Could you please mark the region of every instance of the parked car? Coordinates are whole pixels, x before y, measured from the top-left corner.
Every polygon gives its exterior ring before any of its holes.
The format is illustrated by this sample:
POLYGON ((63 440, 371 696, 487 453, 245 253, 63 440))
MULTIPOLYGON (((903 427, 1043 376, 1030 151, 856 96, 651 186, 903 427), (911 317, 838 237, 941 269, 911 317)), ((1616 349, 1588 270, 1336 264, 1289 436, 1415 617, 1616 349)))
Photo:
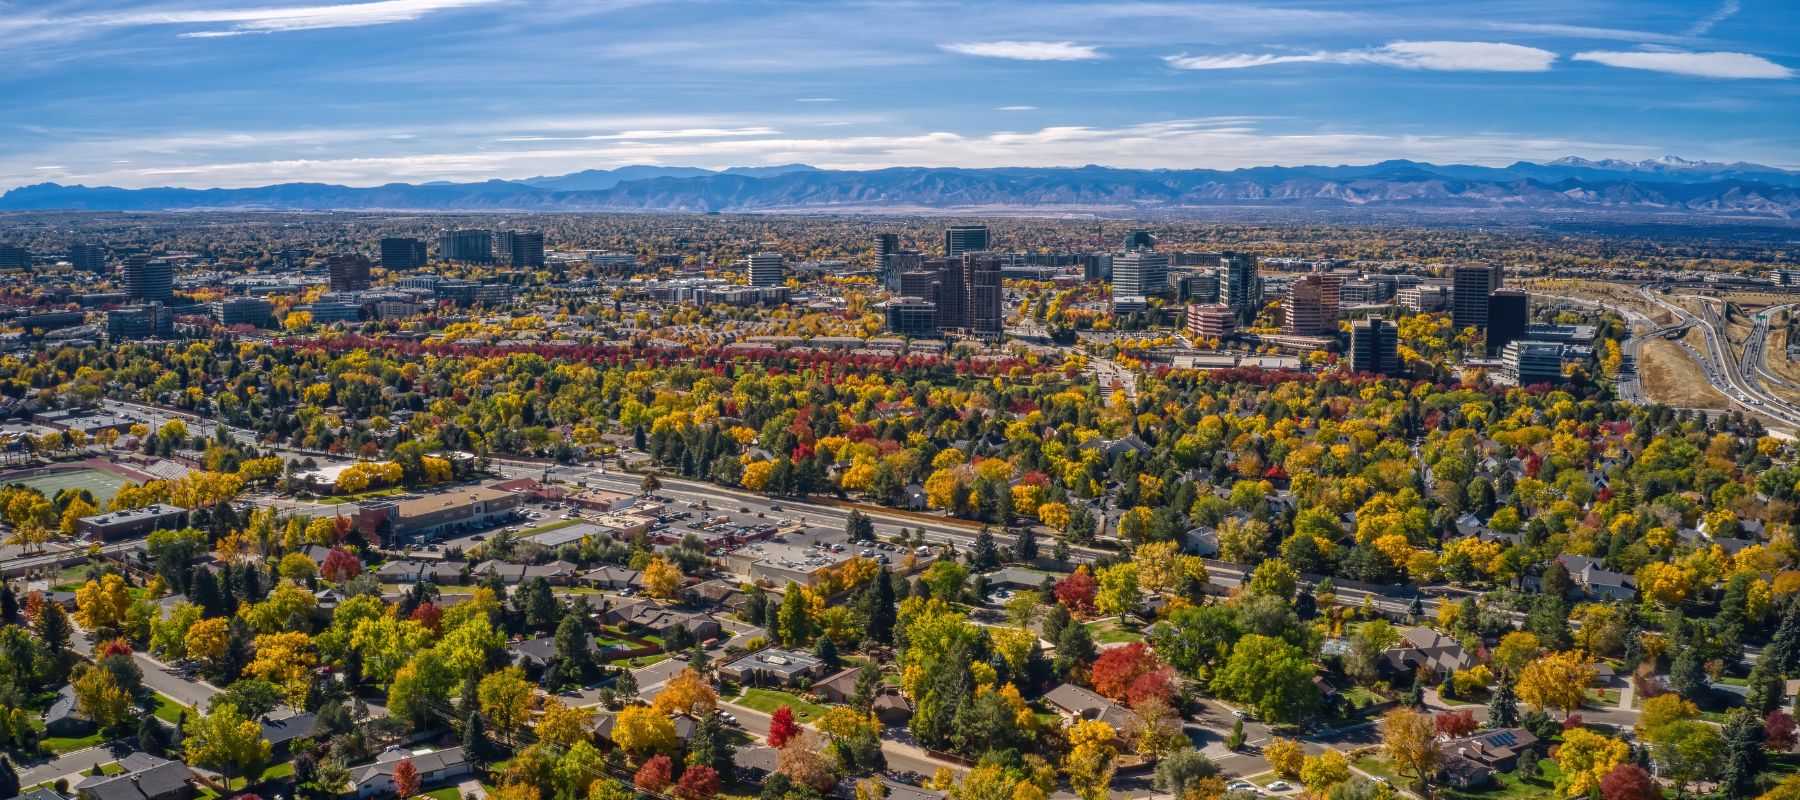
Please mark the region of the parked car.
POLYGON ((1272 791, 1288 791, 1292 789, 1292 785, 1285 781, 1281 780, 1277 780, 1269 784, 1266 788, 1272 791))

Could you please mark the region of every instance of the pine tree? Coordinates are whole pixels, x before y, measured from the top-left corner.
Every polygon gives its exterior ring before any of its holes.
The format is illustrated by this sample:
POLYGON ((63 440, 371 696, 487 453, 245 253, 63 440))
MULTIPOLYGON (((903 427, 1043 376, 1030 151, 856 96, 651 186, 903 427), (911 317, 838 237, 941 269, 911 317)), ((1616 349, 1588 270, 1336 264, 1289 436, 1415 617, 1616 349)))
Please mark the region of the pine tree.
POLYGON ((1518 727, 1520 720, 1516 695, 1510 682, 1503 679, 1499 683, 1490 701, 1488 708, 1490 726, 1498 728, 1518 727))
POLYGON ((0 622, 7 624, 17 624, 19 620, 19 605, 17 596, 12 589, 10 585, 0 580, 0 622))
POLYGON ((1670 678, 1672 688, 1689 701, 1698 701, 1704 697, 1709 688, 1699 647, 1687 646, 1680 649, 1671 667, 1670 678))
POLYGON ((4 755, 0 755, 0 793, 8 797, 17 797, 21 791, 20 779, 10 758, 4 755))
POLYGON ((837 672, 840 667, 839 655, 835 644, 829 636, 820 636, 814 648, 813 654, 821 663, 827 675, 837 672))
POLYGON ((1724 727, 1723 734, 1726 750, 1720 782, 1726 796, 1748 798, 1756 795, 1756 780, 1763 767, 1762 724, 1755 714, 1748 710, 1739 708, 1731 712, 1724 727))
POLYGON ((478 713, 470 711, 467 716, 463 728, 462 745, 467 758, 476 763, 480 763, 485 760, 487 751, 487 739, 485 735, 482 719, 478 713))
POLYGON ((690 766, 707 766, 718 772, 722 779, 729 780, 735 772, 734 749, 722 722, 717 714, 710 713, 705 715, 698 721, 688 743, 688 762, 690 766))
POLYGON ((892 573, 884 569, 878 573, 869 590, 874 593, 866 626, 869 639, 885 644, 891 644, 893 639, 893 630, 897 615, 892 573))
POLYGON ((1015 553, 1017 560, 1029 565, 1033 563, 1038 559, 1039 549, 1037 535, 1034 528, 1027 526, 1022 528, 1016 537, 1015 553))
POLYGON ((166 751, 166 739, 161 720, 153 715, 144 715, 137 729, 137 735, 138 749, 159 757, 166 751))
POLYGON ((45 603, 40 614, 39 635, 53 653, 61 654, 68 649, 72 632, 72 625, 64 608, 59 603, 45 603))
POLYGON ((871 541, 875 539, 874 528, 872 523, 868 517, 857 510, 852 509, 846 519, 845 531, 850 541, 854 542, 863 541, 871 541))
POLYGON ((985 572, 998 567, 1000 562, 997 545, 991 528, 984 525, 980 530, 966 557, 966 561, 972 570, 979 572, 985 572))

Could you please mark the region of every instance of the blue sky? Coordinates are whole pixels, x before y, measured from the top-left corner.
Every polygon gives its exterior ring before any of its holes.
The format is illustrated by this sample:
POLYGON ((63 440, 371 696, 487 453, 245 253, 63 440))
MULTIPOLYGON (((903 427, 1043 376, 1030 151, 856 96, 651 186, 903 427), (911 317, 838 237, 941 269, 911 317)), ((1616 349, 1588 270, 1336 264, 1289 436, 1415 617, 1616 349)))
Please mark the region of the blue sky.
POLYGON ((243 186, 298 180, 348 183, 515 178, 641 163, 718 167, 803 162, 825 167, 1067 165, 1230 168, 1264 164, 1360 163, 1390 158, 1489 164, 1567 156, 1641 158, 1669 155, 1800 168, 1800 4, 1790 0, 1510 0, 1503 2, 941 2, 934 0, 711 2, 688 0, 177 0, 152 3, 93 0, 0 0, 0 188, 45 181, 129 186, 243 186))

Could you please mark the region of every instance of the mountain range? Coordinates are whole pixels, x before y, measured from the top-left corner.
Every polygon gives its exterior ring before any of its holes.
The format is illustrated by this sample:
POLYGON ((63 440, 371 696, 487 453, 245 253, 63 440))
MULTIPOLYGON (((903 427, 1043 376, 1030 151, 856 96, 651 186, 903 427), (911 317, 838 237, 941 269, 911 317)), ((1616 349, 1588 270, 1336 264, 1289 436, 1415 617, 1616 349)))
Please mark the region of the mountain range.
POLYGON ((1256 167, 1231 170, 1120 169, 1101 166, 981 169, 902 167, 863 171, 819 169, 802 164, 722 170, 640 165, 510 181, 399 183, 370 187, 298 182, 237 189, 152 188, 130 189, 47 183, 15 188, 0 196, 0 210, 351 210, 595 212, 728 212, 879 213, 900 211, 1170 213, 1225 207, 1243 207, 1560 212, 1577 211, 1800 218, 1800 172, 1747 163, 1699 162, 1670 157, 1639 161, 1570 159, 1495 167, 1394 160, 1359 166, 1256 167))

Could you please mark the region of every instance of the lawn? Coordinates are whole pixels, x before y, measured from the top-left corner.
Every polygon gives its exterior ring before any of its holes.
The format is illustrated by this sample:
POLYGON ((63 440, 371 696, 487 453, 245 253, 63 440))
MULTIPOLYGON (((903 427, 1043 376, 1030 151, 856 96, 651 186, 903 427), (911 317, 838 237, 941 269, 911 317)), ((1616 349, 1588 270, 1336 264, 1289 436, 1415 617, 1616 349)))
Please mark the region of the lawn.
POLYGON ((635 669, 649 666, 670 658, 670 654, 664 653, 658 653, 656 654, 642 656, 621 662, 613 662, 616 663, 621 663, 635 669))
POLYGON ((741 705, 767 713, 772 713, 781 706, 790 706, 796 720, 802 724, 810 722, 825 713, 828 709, 789 693, 759 688, 749 688, 735 702, 741 705))
MULTIPOLYGON (((1532 781, 1523 781, 1510 773, 1495 774, 1493 783, 1484 788, 1467 790, 1434 784, 1433 788, 1438 796, 1452 800, 1534 800, 1550 798, 1558 772, 1554 760, 1540 759, 1540 776, 1532 781)), ((1378 756, 1367 756, 1354 761, 1356 767, 1373 775, 1388 778, 1397 788, 1410 782, 1399 777, 1385 758, 1378 756)))
POLYGON ((95 746, 107 740, 101 733, 96 733, 82 737, 47 737, 40 740, 40 747, 49 752, 59 755, 95 746))
POLYGON ((334 495, 320 497, 313 501, 319 504, 328 505, 352 503, 387 496, 403 494, 406 490, 399 487, 390 487, 382 489, 369 491, 353 495, 334 495))
POLYGON ((152 694, 152 711, 153 715, 172 724, 179 724, 181 716, 185 709, 182 705, 160 694, 152 694))
POLYGON ((1142 633, 1122 625, 1116 618, 1111 618, 1085 624, 1090 632, 1091 637, 1096 644, 1106 644, 1139 642, 1143 640, 1142 633))
POLYGON ((1340 696, 1353 708, 1358 709, 1366 708, 1381 703, 1386 700, 1363 686, 1356 685, 1340 692, 1340 696))
POLYGON ((420 796, 432 798, 435 800, 461 800, 461 795, 458 786, 452 785, 433 790, 428 792, 425 792, 420 796))

